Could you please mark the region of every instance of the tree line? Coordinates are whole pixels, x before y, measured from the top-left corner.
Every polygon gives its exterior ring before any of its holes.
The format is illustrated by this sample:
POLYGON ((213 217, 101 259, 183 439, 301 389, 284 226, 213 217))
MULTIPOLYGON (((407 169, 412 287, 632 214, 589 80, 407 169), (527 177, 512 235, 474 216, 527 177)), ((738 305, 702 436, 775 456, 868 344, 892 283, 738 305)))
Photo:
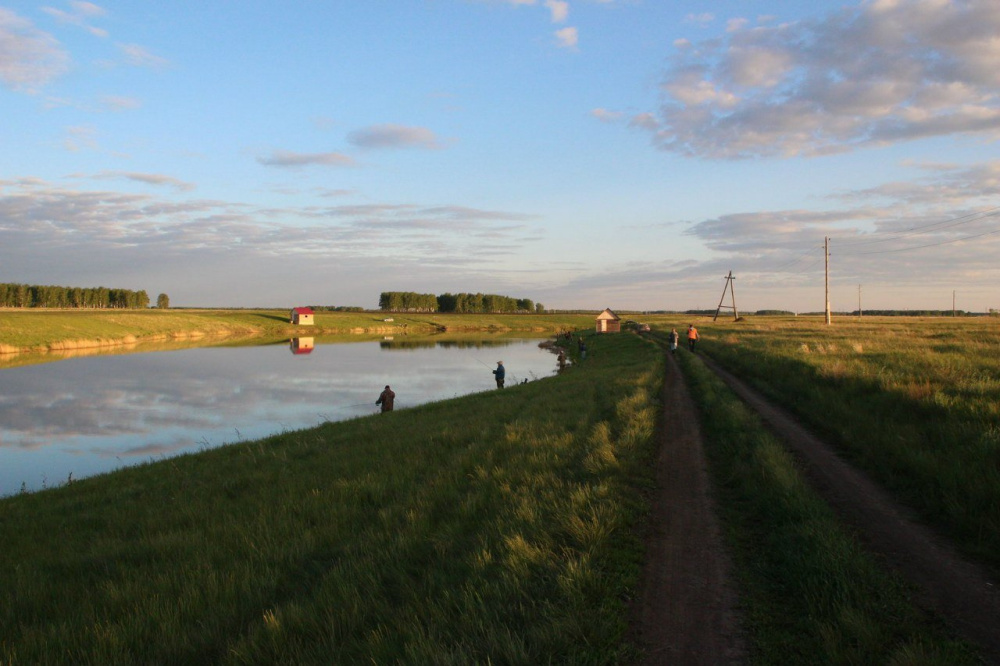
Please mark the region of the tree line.
MULTIPOLYGON (((0 283, 0 307, 33 308, 52 308, 137 309, 149 307, 150 299, 145 290, 133 290, 101 287, 89 288, 9 283, 0 283)), ((170 301, 165 294, 160 294, 157 307, 168 307, 170 301)))
POLYGON ((544 312, 546 308, 540 303, 535 303, 530 299, 523 298, 519 299, 503 295, 474 293, 461 293, 455 294, 447 293, 439 295, 410 292, 382 292, 379 301, 379 307, 382 311, 399 312, 483 313, 519 313, 544 312))

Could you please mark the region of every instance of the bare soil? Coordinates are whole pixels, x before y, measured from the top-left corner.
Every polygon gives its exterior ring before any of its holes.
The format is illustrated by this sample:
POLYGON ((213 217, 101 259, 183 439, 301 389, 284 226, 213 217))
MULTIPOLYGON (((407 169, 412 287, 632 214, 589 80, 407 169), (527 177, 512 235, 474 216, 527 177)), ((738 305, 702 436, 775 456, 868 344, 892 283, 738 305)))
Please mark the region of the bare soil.
POLYGON ((646 556, 639 595, 633 607, 634 640, 645 650, 642 665, 737 664, 747 660, 736 608, 737 597, 728 575, 731 568, 714 509, 699 423, 699 415, 673 356, 668 353, 662 398, 663 408, 656 473, 657 484, 646 541, 646 556))
MULTIPOLYGON (((646 543, 646 557, 640 590, 632 610, 633 639, 645 650, 642 665, 730 664, 746 662, 748 655, 738 616, 737 595, 728 575, 731 569, 714 509, 697 412, 674 358, 668 354, 662 399, 663 409, 656 473, 657 485, 646 543)), ((836 453, 785 412, 706 358, 705 364, 723 379, 765 422, 796 456, 813 486, 876 555, 910 582, 915 592, 914 602, 944 618, 958 635, 978 646, 987 662, 1000 664, 1000 587, 985 568, 966 560, 867 477, 838 457, 836 453)))

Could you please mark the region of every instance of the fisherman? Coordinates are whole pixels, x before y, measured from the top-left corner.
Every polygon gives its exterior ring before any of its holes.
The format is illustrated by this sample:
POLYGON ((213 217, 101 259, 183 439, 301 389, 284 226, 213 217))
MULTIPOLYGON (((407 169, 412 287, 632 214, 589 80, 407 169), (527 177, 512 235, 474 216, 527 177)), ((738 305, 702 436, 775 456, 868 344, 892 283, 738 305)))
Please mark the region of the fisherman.
POLYGON ((558 351, 557 362, 560 369, 564 368, 566 364, 566 357, 565 350, 561 349, 558 351))
POLYGON ((504 387, 505 369, 502 361, 498 361, 496 369, 491 372, 495 375, 497 387, 499 389, 505 388, 504 387))
POLYGON ((381 412, 383 413, 393 411, 393 408, 395 393, 391 390, 389 385, 386 385, 383 391, 378 398, 375 404, 377 405, 381 405, 381 412))
POLYGON ((691 323, 688 328, 687 335, 688 342, 690 351, 694 352, 696 343, 700 337, 698 332, 696 328, 691 323))
POLYGON ((578 348, 579 354, 581 359, 585 359, 587 352, 587 347, 583 337, 581 336, 578 340, 578 348))

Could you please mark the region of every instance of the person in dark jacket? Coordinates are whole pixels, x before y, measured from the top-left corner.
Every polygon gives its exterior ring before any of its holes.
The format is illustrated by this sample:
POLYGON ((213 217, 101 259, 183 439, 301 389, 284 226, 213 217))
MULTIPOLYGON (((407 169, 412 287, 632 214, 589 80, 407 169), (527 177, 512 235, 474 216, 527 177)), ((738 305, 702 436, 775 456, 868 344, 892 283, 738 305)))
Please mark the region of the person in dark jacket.
POLYGON ((391 390, 389 385, 386 385, 384 390, 380 395, 375 404, 377 405, 381 405, 381 412, 383 413, 393 411, 393 408, 395 393, 391 390))
POLYGON ((502 361, 498 361, 496 369, 491 372, 495 375, 498 390, 504 388, 505 369, 502 361))

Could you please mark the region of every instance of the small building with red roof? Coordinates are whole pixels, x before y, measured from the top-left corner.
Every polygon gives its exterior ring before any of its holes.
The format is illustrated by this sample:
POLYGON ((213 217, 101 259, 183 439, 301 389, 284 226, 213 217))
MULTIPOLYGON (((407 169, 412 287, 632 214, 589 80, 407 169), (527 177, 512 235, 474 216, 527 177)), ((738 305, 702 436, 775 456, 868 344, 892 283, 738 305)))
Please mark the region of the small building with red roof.
POLYGON ((307 307, 296 307, 291 310, 290 317, 290 323, 296 325, 314 325, 314 314, 313 310, 307 307))

